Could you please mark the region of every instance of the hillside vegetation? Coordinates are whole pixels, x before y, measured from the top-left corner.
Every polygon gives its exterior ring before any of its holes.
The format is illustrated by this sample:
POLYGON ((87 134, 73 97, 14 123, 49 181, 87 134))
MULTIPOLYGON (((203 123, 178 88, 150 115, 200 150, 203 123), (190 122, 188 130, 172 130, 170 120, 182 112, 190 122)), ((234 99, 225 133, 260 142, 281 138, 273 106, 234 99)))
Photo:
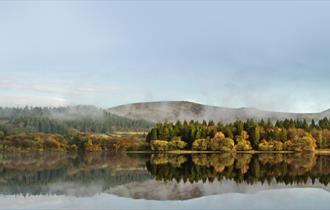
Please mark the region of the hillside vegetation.
POLYGON ((0 108, 0 150, 14 151, 46 151, 50 150, 63 151, 95 151, 108 150, 112 151, 125 150, 140 150, 144 146, 145 133, 153 124, 142 120, 132 120, 117 116, 92 106, 76 106, 74 107, 48 108, 29 107, 21 108, 0 108))
POLYGON ((14 108, 0 108, 0 128, 6 135, 16 133, 21 131, 30 132, 35 132, 52 133, 65 135, 68 134, 70 129, 74 129, 81 132, 105 133, 109 133, 120 130, 129 131, 147 131, 153 124, 142 120, 133 120, 115 115, 93 106, 74 106, 72 107, 46 108, 36 107, 14 108))
POLYGON ((21 132, 16 134, 6 135, 0 130, 0 151, 27 151, 36 152, 51 151, 66 152, 70 151, 91 152, 107 151, 146 150, 148 145, 144 141, 146 137, 145 133, 139 132, 103 134, 86 133, 78 132, 72 129, 71 133, 65 136, 58 134, 32 133, 21 132))
POLYGON ((317 149, 330 149, 330 122, 328 117, 318 120, 295 120, 291 119, 277 120, 274 124, 271 119, 266 121, 249 119, 245 121, 237 120, 230 123, 224 123, 220 122, 216 124, 212 121, 206 122, 191 121, 165 122, 157 124, 152 128, 154 124, 144 120, 134 119, 129 119, 115 115, 104 110, 91 106, 77 106, 73 107, 51 108, 0 108, 0 149, 10 151, 46 151, 50 150, 63 151, 81 151, 85 152, 96 151, 120 151, 125 150, 144 151, 149 150, 160 151, 181 150, 230 152, 235 151, 298 151, 313 151, 317 149))

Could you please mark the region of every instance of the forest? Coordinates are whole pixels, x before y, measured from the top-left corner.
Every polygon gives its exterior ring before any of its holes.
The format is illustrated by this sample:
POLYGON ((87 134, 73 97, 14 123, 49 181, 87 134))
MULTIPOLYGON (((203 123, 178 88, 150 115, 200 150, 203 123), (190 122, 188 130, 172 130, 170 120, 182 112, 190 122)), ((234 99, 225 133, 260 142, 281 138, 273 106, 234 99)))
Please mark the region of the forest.
POLYGON ((91 151, 112 150, 116 151, 121 150, 136 150, 145 145, 143 142, 145 138, 144 134, 154 124, 141 120, 132 120, 111 114, 102 109, 97 108, 93 106, 76 106, 72 107, 47 108, 35 107, 13 108, 0 108, 0 149, 8 151, 18 150, 23 151, 43 151, 47 150, 66 151, 91 151))
POLYGON ((68 134, 70 129, 75 129, 81 132, 108 133, 119 130, 142 131, 148 130, 153 124, 143 120, 133 120, 118 116, 105 111, 105 110, 91 106, 74 106, 70 107, 60 107, 56 108, 40 107, 9 108, 4 108, 0 107, 0 128, 6 135, 23 131, 32 132, 52 133, 65 135, 68 134))
POLYGON ((330 149, 330 119, 326 118, 317 121, 295 120, 289 119, 273 122, 269 120, 256 121, 251 119, 246 121, 237 120, 232 123, 216 123, 212 121, 207 122, 187 121, 174 123, 166 122, 154 124, 143 120, 133 120, 111 114, 105 110, 90 106, 75 106, 71 107, 49 108, 30 107, 18 108, 0 108, 0 150, 7 151, 45 151, 49 150, 64 151, 81 151, 85 152, 100 151, 121 151, 125 150, 144 151, 152 150, 157 151, 183 150, 196 151, 219 151, 223 152, 242 151, 294 151, 298 152, 330 149))
POLYGON ((245 121, 238 120, 232 123, 225 124, 220 122, 216 124, 212 121, 208 122, 204 121, 201 123, 196 121, 169 123, 170 122, 159 123, 149 131, 146 140, 152 150, 158 151, 177 150, 212 151, 221 151, 225 152, 236 151, 294 151, 298 152, 307 151, 313 151, 316 149, 330 149, 330 121, 327 117, 316 122, 312 119, 309 123, 305 120, 297 120, 287 119, 273 123, 271 120, 263 121, 265 120, 256 121, 252 119, 245 121))

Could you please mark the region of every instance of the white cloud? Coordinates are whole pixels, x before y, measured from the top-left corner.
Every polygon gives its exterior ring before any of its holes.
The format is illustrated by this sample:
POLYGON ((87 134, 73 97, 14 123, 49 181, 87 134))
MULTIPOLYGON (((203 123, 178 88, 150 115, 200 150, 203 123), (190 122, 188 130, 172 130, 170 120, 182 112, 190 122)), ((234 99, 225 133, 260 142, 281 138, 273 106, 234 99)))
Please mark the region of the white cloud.
POLYGON ((75 104, 82 104, 86 102, 95 101, 93 99, 109 97, 117 88, 108 85, 100 84, 94 84, 86 82, 63 81, 65 80, 59 81, 35 80, 8 78, 2 77, 0 80, 0 106, 23 106, 27 105, 32 106, 61 106, 75 104))
POLYGON ((65 98, 50 96, 39 96, 35 95, 19 94, 12 95, 8 94, 4 94, 0 93, 0 105, 3 106, 48 106, 52 107, 69 105, 68 102, 65 98))
POLYGON ((31 91, 47 93, 52 94, 75 95, 75 94, 82 95, 107 94, 112 91, 117 89, 116 88, 108 86, 95 84, 91 85, 92 84, 84 84, 72 82, 64 81, 35 81, 23 82, 11 79, 0 80, 0 88, 2 89, 31 91))

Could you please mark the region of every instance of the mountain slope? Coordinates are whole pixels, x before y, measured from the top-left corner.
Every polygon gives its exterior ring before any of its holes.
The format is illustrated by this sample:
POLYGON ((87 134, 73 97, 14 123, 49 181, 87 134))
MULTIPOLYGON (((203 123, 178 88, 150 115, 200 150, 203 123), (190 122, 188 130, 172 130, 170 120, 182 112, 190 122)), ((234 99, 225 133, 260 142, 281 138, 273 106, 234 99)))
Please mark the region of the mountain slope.
POLYGON ((120 116, 132 119, 141 119, 153 122, 169 121, 173 122, 177 120, 199 120, 197 121, 208 120, 230 122, 239 119, 244 120, 253 118, 254 119, 270 119, 274 120, 287 118, 294 119, 306 119, 308 120, 313 119, 317 120, 326 117, 330 117, 330 110, 319 113, 308 113, 304 114, 298 113, 293 113, 275 112, 259 110, 254 108, 229 108, 205 105, 184 101, 165 101, 163 102, 151 102, 128 104, 115 107, 108 109, 109 112, 120 116))
POLYGON ((116 115, 109 113, 102 109, 94 106, 69 106, 67 107, 48 108, 46 107, 41 108, 39 107, 11 108, 4 108, 0 107, 0 130, 5 131, 5 133, 14 133, 17 131, 22 131, 37 132, 50 133, 67 134, 72 128, 84 132, 94 132, 101 133, 110 132, 114 130, 144 130, 149 128, 154 124, 143 120, 135 120, 116 115))

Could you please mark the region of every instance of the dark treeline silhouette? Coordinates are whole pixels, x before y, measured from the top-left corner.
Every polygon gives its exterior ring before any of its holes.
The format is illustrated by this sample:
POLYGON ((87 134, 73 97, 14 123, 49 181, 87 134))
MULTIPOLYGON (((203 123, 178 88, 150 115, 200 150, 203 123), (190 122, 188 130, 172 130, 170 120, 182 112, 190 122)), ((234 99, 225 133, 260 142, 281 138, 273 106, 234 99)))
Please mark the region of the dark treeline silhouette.
POLYGON ((312 119, 309 123, 305 120, 296 120, 288 119, 281 121, 276 121, 274 124, 271 120, 263 121, 265 120, 256 121, 252 119, 245 121, 238 120, 233 123, 224 124, 220 122, 216 124, 212 121, 208 122, 204 121, 200 122, 195 121, 170 123, 168 122, 156 124, 149 132, 146 139, 153 150, 173 150, 177 149, 198 150, 220 150, 224 151, 237 150, 278 150, 276 151, 287 150, 301 151, 308 150, 314 150, 316 147, 320 149, 330 148, 330 121, 327 117, 316 122, 312 119))
POLYGON ((179 155, 163 153, 164 154, 153 154, 147 164, 147 168, 150 172, 157 180, 168 181, 176 180, 178 182, 190 182, 207 181, 212 182, 215 180, 233 180, 237 183, 245 182, 250 184, 259 183, 270 183, 274 181, 278 183, 291 184, 305 184, 309 181, 314 184, 317 181, 327 186, 330 181, 330 156, 316 156, 312 153, 304 154, 300 153, 292 154, 261 154, 257 155, 245 154, 238 154, 234 155, 229 153, 221 154, 203 154, 179 155))
POLYGON ((126 118, 111 114, 102 109, 91 106, 74 106, 72 107, 61 107, 57 108, 39 107, 9 108, 0 108, 0 130, 6 135, 23 131, 33 132, 54 133, 63 135, 67 134, 69 129, 74 129, 83 132, 108 133, 117 130, 146 130, 152 126, 152 124, 143 120, 131 120, 126 118))

